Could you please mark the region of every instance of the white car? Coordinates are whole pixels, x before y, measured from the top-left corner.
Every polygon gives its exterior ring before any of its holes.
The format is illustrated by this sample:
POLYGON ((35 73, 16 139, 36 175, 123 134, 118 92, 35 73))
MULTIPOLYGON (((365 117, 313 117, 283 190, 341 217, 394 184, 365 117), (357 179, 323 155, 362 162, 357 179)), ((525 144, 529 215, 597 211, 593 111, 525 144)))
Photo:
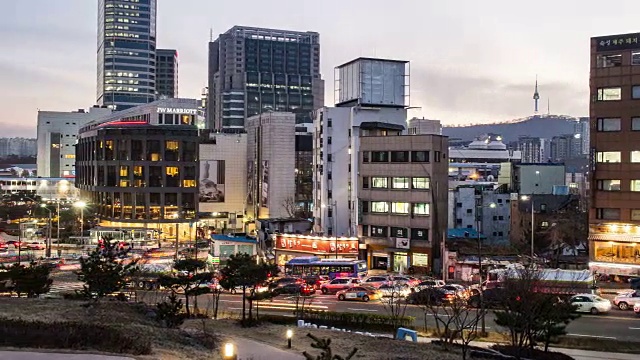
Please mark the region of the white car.
POLYGON ((591 294, 579 294, 571 297, 570 302, 576 306, 576 312, 583 312, 590 313, 595 315, 601 313, 606 313, 610 311, 612 307, 612 305, 610 301, 601 297, 597 295, 591 294))
POLYGON ((621 293, 614 298, 613 303, 616 306, 621 310, 627 310, 632 308, 636 303, 640 303, 640 291, 631 290, 623 293, 621 293))

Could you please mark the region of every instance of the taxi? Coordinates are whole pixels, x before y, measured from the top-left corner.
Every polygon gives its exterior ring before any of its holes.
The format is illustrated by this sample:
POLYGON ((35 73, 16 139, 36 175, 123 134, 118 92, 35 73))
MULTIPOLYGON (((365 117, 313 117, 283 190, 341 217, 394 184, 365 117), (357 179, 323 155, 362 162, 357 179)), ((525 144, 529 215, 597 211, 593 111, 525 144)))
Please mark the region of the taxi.
POLYGON ((337 299, 341 301, 348 300, 357 300, 367 302, 371 300, 378 300, 382 298, 382 293, 376 289, 368 287, 359 286, 355 286, 348 289, 342 290, 337 292, 337 299))

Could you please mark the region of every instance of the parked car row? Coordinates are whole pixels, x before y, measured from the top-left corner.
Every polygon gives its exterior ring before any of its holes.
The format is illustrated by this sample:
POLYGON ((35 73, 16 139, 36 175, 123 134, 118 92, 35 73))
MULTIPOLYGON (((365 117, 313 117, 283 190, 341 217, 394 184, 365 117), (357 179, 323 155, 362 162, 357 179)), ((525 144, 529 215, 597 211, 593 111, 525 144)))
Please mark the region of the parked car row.
POLYGON ((0 250, 8 250, 10 246, 14 249, 38 250, 44 250, 46 247, 44 243, 35 241, 29 242, 14 240, 10 240, 2 243, 0 240, 0 250))

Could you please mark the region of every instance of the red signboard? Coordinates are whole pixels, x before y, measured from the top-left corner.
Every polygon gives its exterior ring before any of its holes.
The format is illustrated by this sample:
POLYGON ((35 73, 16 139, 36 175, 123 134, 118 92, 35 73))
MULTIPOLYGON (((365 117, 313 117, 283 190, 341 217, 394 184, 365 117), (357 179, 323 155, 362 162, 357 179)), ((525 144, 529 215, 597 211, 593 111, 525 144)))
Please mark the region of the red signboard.
POLYGON ((302 252, 313 254, 335 254, 337 245, 337 254, 358 254, 358 238, 332 238, 320 237, 298 236, 289 236, 277 235, 275 246, 277 250, 284 250, 302 252))

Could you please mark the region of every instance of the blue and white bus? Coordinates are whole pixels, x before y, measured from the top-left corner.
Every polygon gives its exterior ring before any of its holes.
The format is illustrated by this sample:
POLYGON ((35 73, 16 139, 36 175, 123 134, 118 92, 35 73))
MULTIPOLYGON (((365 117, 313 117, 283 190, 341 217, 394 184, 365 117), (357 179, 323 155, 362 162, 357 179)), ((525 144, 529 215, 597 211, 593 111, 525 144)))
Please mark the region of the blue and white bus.
POLYGON ((285 275, 298 277, 303 276, 323 275, 328 276, 332 279, 338 277, 363 277, 367 275, 367 266, 366 261, 362 260, 346 259, 322 259, 318 257, 312 256, 310 257, 299 257, 289 260, 285 265, 285 275))

